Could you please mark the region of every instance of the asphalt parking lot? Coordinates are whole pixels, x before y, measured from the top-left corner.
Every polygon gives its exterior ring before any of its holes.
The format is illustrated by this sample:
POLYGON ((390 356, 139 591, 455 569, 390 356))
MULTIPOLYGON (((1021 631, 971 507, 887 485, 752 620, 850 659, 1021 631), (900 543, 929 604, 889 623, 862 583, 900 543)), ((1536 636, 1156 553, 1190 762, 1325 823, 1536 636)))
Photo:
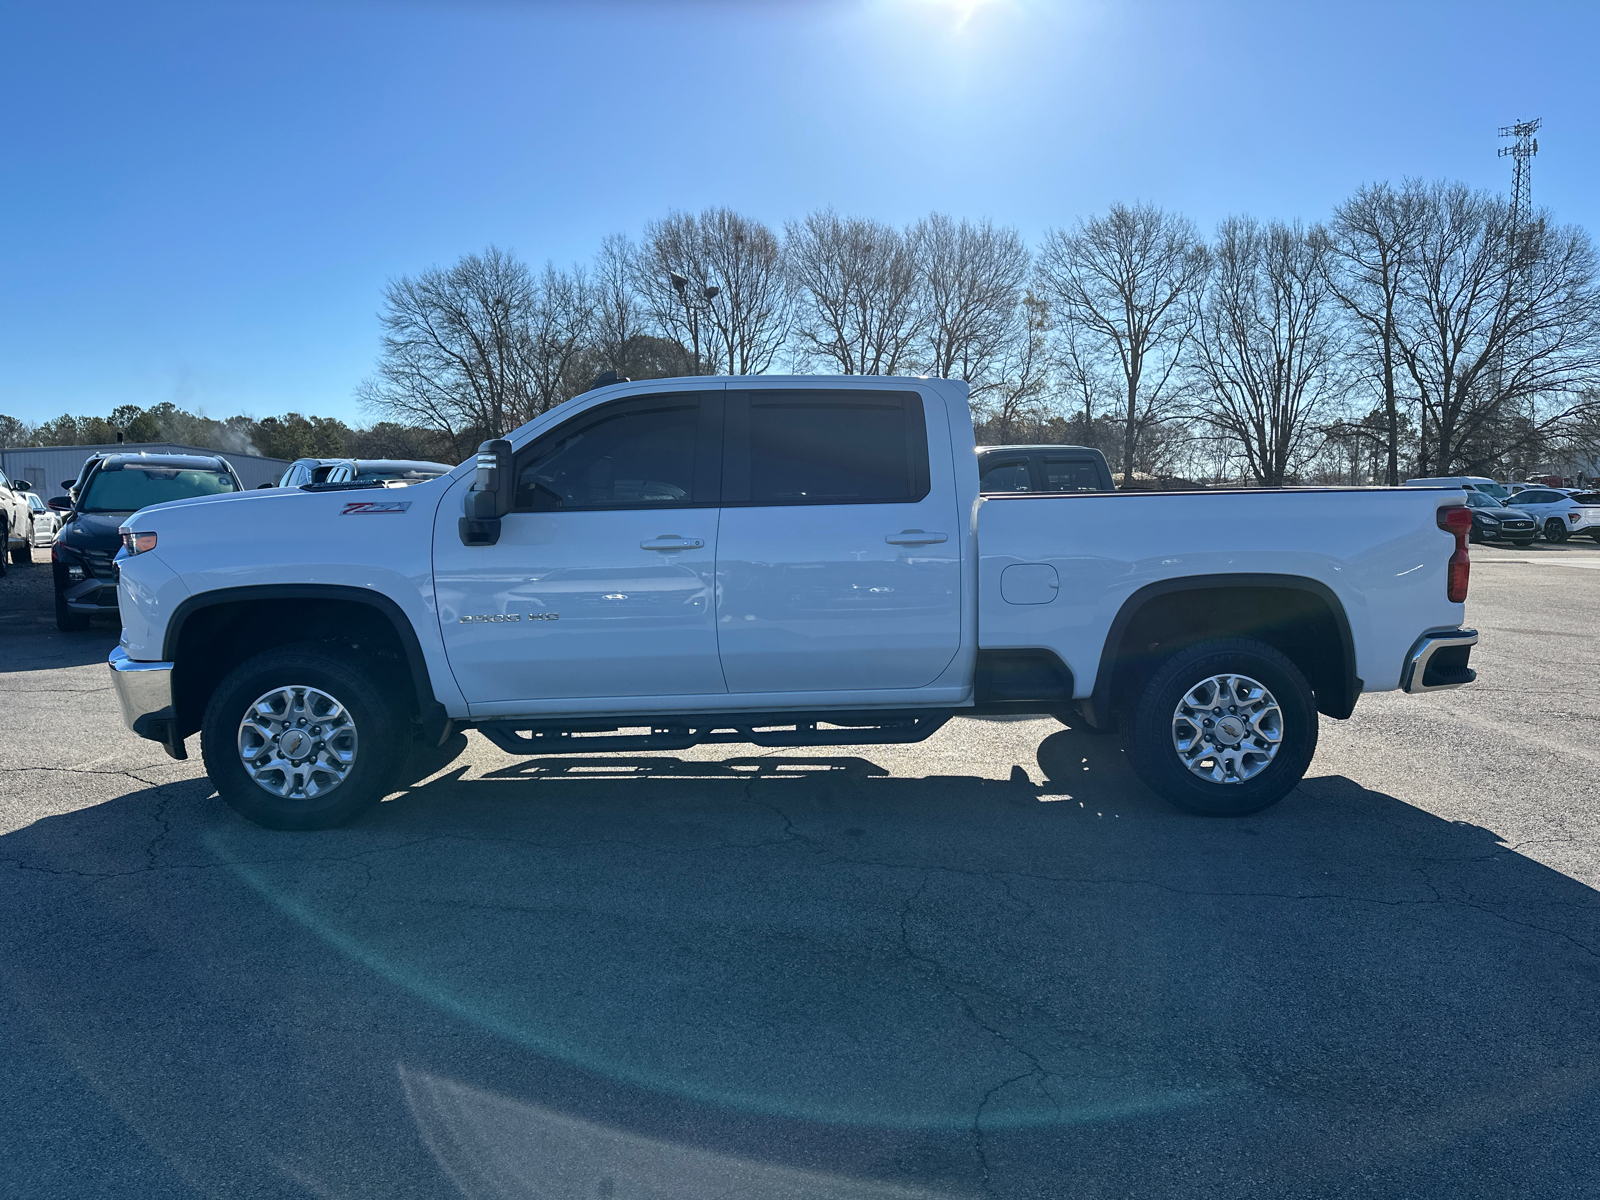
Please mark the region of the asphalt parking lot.
POLYGON ((1209 821, 1174 812, 1134 780, 1115 741, 1041 721, 955 721, 924 745, 783 754, 725 745, 687 752, 518 761, 473 735, 455 761, 413 763, 415 782, 354 828, 319 834, 268 833, 219 805, 194 758, 176 763, 122 729, 103 663, 116 631, 55 632, 44 559, 0 581, 0 1193, 13 1196, 655 1198, 1578 1196, 1600 1193, 1600 546, 1536 544, 1523 551, 1476 547, 1468 621, 1482 632, 1476 686, 1430 697, 1367 696, 1350 722, 1327 722, 1308 779, 1282 804, 1249 820, 1209 821))

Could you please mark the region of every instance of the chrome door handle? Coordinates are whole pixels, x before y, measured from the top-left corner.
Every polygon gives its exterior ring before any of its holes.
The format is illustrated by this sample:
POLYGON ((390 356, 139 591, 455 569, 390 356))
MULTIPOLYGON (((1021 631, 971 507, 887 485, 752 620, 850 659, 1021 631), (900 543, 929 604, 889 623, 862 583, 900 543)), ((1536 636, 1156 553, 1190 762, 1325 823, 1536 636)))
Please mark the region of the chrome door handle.
POLYGON ((684 538, 673 535, 664 535, 658 538, 641 541, 640 547, 647 550, 670 551, 702 548, 704 544, 703 540, 684 538))
POLYGON ((888 535, 885 539, 888 544, 903 546, 913 546, 944 543, 948 537, 942 533, 927 532, 913 529, 903 531, 897 534, 888 535))

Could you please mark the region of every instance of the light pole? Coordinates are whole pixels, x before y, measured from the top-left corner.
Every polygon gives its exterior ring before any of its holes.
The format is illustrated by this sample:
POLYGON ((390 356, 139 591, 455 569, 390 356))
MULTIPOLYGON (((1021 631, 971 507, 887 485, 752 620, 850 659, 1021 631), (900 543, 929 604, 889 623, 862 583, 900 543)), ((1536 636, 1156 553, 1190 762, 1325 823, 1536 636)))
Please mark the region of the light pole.
POLYGON ((688 278, 673 270, 669 276, 672 285, 685 309, 687 323, 691 337, 693 358, 693 373, 698 376, 700 369, 699 331, 699 318, 701 305, 707 306, 722 290, 715 286, 707 286, 700 290, 698 295, 691 293, 688 278))

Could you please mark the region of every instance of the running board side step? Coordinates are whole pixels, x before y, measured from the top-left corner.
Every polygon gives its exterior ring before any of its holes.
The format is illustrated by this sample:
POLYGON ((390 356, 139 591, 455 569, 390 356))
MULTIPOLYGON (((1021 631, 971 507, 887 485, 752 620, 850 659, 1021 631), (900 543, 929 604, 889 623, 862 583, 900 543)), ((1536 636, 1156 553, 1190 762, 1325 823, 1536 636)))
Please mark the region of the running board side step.
POLYGON ((953 710, 915 710, 902 712, 767 713, 709 714, 661 720, 643 718, 635 723, 613 717, 606 721, 518 720, 480 722, 475 727, 500 749, 516 755, 577 755, 620 751, 679 750, 702 744, 750 744, 772 748, 814 746, 899 744, 922 742, 935 733, 953 716, 953 710), (649 734, 618 734, 616 730, 649 727, 649 734))

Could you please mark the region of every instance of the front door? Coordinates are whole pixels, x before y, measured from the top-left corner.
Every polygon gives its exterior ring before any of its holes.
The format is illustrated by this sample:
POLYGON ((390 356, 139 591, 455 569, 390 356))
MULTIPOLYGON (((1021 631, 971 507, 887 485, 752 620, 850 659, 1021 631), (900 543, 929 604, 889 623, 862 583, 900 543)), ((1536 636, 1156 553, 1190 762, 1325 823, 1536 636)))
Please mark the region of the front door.
POLYGON ((442 632, 451 667, 469 703, 476 705, 583 698, 695 695, 726 692, 718 659, 713 597, 721 418, 721 394, 692 392, 624 399, 583 412, 536 440, 516 456, 516 508, 502 519, 500 539, 494 546, 466 546, 447 534, 437 539, 435 573, 442 632))
POLYGON ((926 419, 922 399, 916 391, 772 388, 728 393, 722 509, 719 535, 717 628, 722 668, 730 692, 826 692, 921 688, 935 680, 954 658, 961 640, 961 519, 957 512, 949 436, 943 419, 926 419))

